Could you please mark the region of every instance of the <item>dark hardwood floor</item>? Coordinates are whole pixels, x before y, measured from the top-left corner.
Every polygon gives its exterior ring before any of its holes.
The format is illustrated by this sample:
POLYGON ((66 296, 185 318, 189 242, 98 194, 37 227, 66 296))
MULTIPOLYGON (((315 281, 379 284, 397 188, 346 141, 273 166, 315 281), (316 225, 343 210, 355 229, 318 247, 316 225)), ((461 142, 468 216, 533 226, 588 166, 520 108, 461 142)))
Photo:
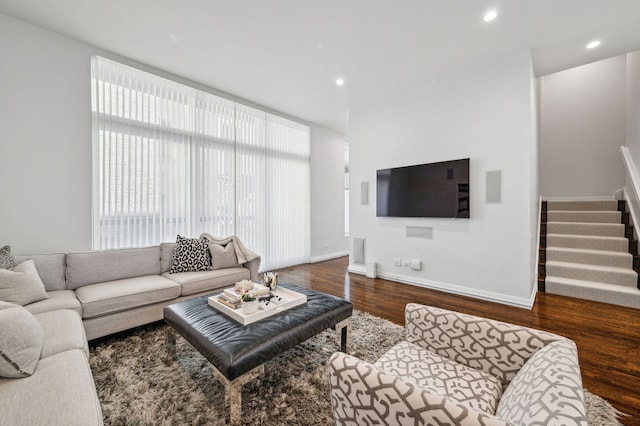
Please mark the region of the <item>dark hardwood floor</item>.
POLYGON ((320 263, 296 266, 279 271, 279 279, 346 298, 351 301, 355 308, 390 320, 398 324, 404 325, 404 306, 410 302, 420 303, 540 329, 565 336, 575 341, 578 347, 584 388, 606 399, 619 410, 627 414, 621 421, 626 425, 640 425, 640 310, 538 292, 533 308, 529 310, 380 279, 373 279, 346 272, 348 261, 345 257, 320 263))

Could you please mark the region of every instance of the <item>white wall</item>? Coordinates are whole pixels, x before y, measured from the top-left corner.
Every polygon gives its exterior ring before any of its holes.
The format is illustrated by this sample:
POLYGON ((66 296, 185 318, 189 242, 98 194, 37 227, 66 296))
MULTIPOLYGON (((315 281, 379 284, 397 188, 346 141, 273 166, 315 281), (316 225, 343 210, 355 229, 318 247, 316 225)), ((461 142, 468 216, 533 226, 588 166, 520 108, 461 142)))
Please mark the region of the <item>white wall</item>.
POLYGON ((311 221, 312 225, 311 234, 311 262, 324 260, 346 254, 348 249, 348 240, 344 233, 344 151, 345 135, 318 125, 311 125, 311 144, 311 221))
POLYGON ((0 94, 0 180, 2 187, 2 206, 0 210, 0 245, 10 244, 15 253, 91 249, 91 114, 89 82, 91 49, 85 45, 23 23, 0 14, 0 94))
POLYGON ((544 197, 612 197, 615 190, 624 187, 625 176, 619 147, 625 144, 626 56, 616 57, 549 75, 541 78, 541 111, 540 160, 541 192, 544 197))
POLYGON ((636 51, 628 54, 627 59, 626 75, 627 79, 627 100, 626 140, 626 144, 630 151, 634 159, 635 167, 640 171, 640 51, 636 51))
POLYGON ((640 222, 640 187, 633 184, 631 173, 635 174, 636 181, 636 185, 640 185, 640 177, 638 172, 640 171, 640 51, 638 51, 627 54, 626 81, 627 86, 626 111, 626 146, 630 159, 630 166, 625 168, 626 175, 625 196, 628 202, 637 231, 637 226, 640 222))
POLYGON ((471 219, 424 219, 376 218, 375 201, 368 206, 360 206, 356 199, 360 195, 354 191, 350 202, 352 235, 366 238, 366 260, 377 260, 379 276, 522 306, 531 306, 535 292, 534 259, 531 250, 537 226, 537 185, 535 175, 536 160, 531 157, 536 151, 534 85, 530 52, 522 53, 469 67, 415 87, 372 105, 352 108, 350 112, 351 172, 351 186, 357 189, 362 181, 370 181, 375 195, 376 169, 470 157, 471 219), (486 204, 484 200, 484 175, 489 170, 503 170, 503 204, 486 204), (405 225, 433 226, 433 239, 405 238, 405 225), (421 259, 424 269, 417 271, 393 266, 394 257, 421 259))
POLYGON ((531 129, 534 143, 530 144, 530 149, 529 156, 530 164, 529 168, 530 172, 530 219, 529 217, 531 239, 530 240, 530 256, 532 260, 530 274, 533 278, 530 284, 530 291, 534 294, 537 290, 538 268, 538 247, 540 231, 539 225, 541 212, 539 162, 539 115, 540 111, 539 104, 539 86, 534 74, 534 70, 532 65, 530 77, 531 129))
MULTIPOLYGON (((16 254, 91 249, 91 164, 90 57, 95 53, 241 103, 286 116, 220 91, 147 66, 4 15, 0 14, 0 156, 0 189, 2 196, 0 207, 0 246, 9 243, 16 254)), ((323 192, 313 198, 312 236, 321 235, 321 242, 311 241, 314 248, 329 243, 331 251, 346 250, 346 242, 339 240, 344 226, 336 219, 342 206, 342 183, 335 197, 341 201, 337 205, 321 182, 331 182, 331 189, 343 176, 342 161, 327 168, 319 166, 333 156, 337 139, 345 139, 334 132, 312 126, 312 151, 318 154, 319 160, 312 158, 312 186, 319 186, 323 192)), ((326 254, 323 250, 313 249, 312 255, 326 254)))

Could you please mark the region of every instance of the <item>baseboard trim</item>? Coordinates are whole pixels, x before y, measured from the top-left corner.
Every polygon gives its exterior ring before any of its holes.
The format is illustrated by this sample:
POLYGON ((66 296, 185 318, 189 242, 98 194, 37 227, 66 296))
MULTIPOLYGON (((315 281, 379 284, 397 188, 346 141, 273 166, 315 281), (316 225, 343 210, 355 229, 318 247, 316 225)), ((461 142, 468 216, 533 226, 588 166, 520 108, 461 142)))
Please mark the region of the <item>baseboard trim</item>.
MULTIPOLYGON (((445 292, 508 305, 527 309, 531 309, 535 301, 537 290, 535 286, 531 291, 530 297, 526 298, 515 297, 493 292, 481 290, 445 283, 413 277, 404 275, 378 271, 376 277, 389 280, 445 292)), ((350 272, 366 275, 366 265, 349 265, 348 270, 350 272)))
POLYGON ((346 251, 336 252, 322 255, 318 256, 311 257, 309 263, 316 263, 333 259, 342 257, 350 255, 348 250, 346 251))
POLYGON ((354 264, 349 264, 348 268, 348 272, 356 273, 362 275, 366 275, 366 265, 354 264))

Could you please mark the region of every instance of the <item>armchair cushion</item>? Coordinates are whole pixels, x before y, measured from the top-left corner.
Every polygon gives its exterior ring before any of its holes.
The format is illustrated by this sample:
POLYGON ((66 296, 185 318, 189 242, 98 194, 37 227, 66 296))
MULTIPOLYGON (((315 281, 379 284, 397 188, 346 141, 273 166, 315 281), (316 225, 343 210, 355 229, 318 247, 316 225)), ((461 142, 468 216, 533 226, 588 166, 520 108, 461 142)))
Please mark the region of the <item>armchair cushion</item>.
POLYGON ((375 424, 384 425, 436 425, 453 424, 461 426, 506 426, 508 423, 494 416, 479 412, 467 406, 440 395, 435 395, 417 386, 415 382, 398 377, 354 357, 337 351, 330 359, 328 366, 331 390, 331 400, 337 425, 349 425, 375 424))
POLYGON ((451 400, 470 407, 480 412, 495 414, 502 392, 502 385, 500 380, 482 371, 471 368, 459 363, 432 353, 414 344, 405 341, 398 344, 385 353, 373 366, 409 381, 414 381, 420 388, 433 394, 447 397, 451 400))
POLYGON ((539 424, 548 424, 552 418, 555 424, 573 425, 587 425, 587 421, 584 396, 579 365, 576 361, 578 355, 575 343, 569 340, 563 340, 551 343, 538 351, 532 356, 514 378, 505 391, 497 410, 496 415, 518 425, 539 424))

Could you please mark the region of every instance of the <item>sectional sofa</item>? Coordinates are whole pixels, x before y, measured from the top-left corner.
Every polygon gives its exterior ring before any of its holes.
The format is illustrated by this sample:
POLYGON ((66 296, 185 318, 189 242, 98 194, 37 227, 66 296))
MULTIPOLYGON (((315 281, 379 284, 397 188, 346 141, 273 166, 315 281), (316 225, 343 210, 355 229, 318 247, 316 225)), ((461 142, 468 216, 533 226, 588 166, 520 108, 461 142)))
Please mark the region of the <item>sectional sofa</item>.
POLYGON ((2 339, 10 341, 11 347, 2 349, 4 353, 11 361, 17 370, 6 379, 8 365, 3 365, 0 381, 0 425, 77 425, 90 426, 103 424, 102 414, 89 363, 89 351, 86 337, 80 316, 75 310, 61 309, 31 315, 21 306, 0 301, 0 318, 2 339), (8 329, 13 330, 14 336, 8 336, 8 329))
MULTIPOLYGON (((26 322, 17 322, 21 327, 26 324, 40 336, 41 345, 40 358, 32 374, 22 378, 0 378, 0 424, 31 424, 102 425, 101 411, 89 365, 87 341, 163 319, 163 307, 169 304, 211 293, 217 289, 231 285, 243 279, 258 281, 260 257, 254 253, 246 251, 250 256, 237 256, 247 262, 222 268, 203 271, 170 273, 176 243, 164 243, 157 246, 141 248, 15 256, 17 263, 32 260, 43 283, 48 297, 22 307, 0 302, 0 313, 21 310, 18 315, 29 316, 26 322)), ((243 248, 238 240, 230 239, 243 248)))
POLYGON ((162 319, 163 307, 169 304, 210 293, 214 290, 244 279, 258 280, 259 257, 244 264, 229 268, 196 272, 169 273, 176 243, 164 243, 158 246, 142 248, 16 256, 18 262, 33 259, 49 298, 25 306, 32 314, 61 309, 72 309, 81 314, 88 340, 94 339, 162 319))

